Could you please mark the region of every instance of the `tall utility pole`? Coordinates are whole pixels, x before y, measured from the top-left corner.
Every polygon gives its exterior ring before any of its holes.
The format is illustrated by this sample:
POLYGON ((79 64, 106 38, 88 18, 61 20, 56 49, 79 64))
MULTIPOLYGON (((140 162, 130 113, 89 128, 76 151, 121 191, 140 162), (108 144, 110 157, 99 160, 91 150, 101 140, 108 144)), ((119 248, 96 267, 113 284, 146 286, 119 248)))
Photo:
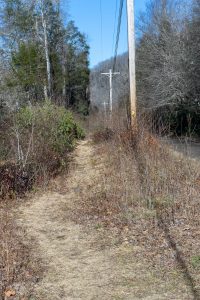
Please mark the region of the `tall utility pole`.
POLYGON ((110 68, 109 73, 101 73, 101 74, 106 76, 109 77, 110 89, 110 103, 109 101, 110 107, 110 113, 112 116, 113 104, 113 86, 112 82, 113 80, 113 76, 121 74, 118 72, 112 72, 112 68, 111 70, 110 68))
POLYGON ((129 68, 130 88, 130 101, 131 119, 131 123, 133 123, 135 119, 137 110, 136 103, 136 76, 135 57, 135 9, 134 0, 127 0, 127 5, 128 23, 128 37, 129 57, 129 68))

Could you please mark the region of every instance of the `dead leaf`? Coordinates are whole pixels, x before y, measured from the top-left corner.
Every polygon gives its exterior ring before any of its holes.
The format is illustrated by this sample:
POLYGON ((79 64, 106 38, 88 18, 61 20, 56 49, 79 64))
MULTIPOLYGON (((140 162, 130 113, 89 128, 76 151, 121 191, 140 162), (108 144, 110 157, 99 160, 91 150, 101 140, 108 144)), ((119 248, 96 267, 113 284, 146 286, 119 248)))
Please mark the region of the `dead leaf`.
POLYGON ((10 289, 6 291, 5 292, 5 296, 9 298, 10 297, 17 295, 16 294, 15 290, 10 289))

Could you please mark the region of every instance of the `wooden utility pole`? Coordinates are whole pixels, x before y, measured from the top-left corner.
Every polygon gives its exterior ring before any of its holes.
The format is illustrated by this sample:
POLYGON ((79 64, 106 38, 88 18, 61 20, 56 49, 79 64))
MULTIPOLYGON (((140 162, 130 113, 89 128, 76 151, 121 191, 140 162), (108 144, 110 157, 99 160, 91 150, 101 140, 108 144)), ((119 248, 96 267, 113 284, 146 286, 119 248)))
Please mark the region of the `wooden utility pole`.
POLYGON ((135 57, 135 17, 134 0, 127 0, 127 4, 128 24, 128 37, 129 57, 129 68, 130 88, 130 101, 131 119, 131 123, 132 125, 135 120, 137 111, 136 102, 136 76, 135 57))
POLYGON ((101 73, 101 74, 106 76, 109 77, 110 89, 110 103, 109 101, 110 107, 110 113, 112 116, 113 104, 113 86, 112 82, 113 80, 113 76, 121 74, 118 72, 112 72, 112 68, 111 70, 110 68, 109 73, 101 73))

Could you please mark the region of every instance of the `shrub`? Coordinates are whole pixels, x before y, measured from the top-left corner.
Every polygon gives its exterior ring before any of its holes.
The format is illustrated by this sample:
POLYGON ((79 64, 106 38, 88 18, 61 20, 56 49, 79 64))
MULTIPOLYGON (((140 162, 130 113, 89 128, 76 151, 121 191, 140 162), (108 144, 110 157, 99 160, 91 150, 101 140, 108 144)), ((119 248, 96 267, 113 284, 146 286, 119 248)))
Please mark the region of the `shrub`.
POLYGON ((29 107, 22 108, 17 114, 15 120, 16 120, 15 124, 19 129, 21 133, 26 135, 31 134, 31 128, 33 127, 35 136, 42 141, 47 142, 49 147, 55 151, 58 155, 62 155, 66 150, 70 150, 73 148, 75 140, 78 138, 83 138, 84 134, 82 130, 75 122, 71 113, 62 107, 58 107, 54 105, 47 101, 43 106, 29 107))
MULTIPOLYGON (((66 165, 68 154, 74 147, 76 143, 76 140, 84 137, 84 132, 74 120, 72 114, 64 108, 53 105, 49 102, 45 102, 43 105, 37 106, 28 106, 21 108, 18 112, 14 113, 11 119, 9 128, 7 128, 6 133, 7 138, 6 143, 11 145, 11 149, 6 158, 9 162, 8 167, 11 161, 16 167, 8 168, 9 178, 15 177, 11 170, 15 170, 14 173, 18 174, 19 182, 24 182, 24 181, 20 174, 28 174, 26 180, 29 184, 30 189, 30 181, 29 176, 31 176, 31 184, 38 178, 40 180, 58 172, 60 168, 66 165)), ((13 190, 17 183, 12 183, 7 186, 12 186, 13 190)), ((2 187, 3 181, 1 181, 1 191, 6 189, 2 187)), ((17 181, 18 190, 20 190, 18 182, 17 181)))
POLYGON ((95 144, 96 142, 97 144, 103 142, 108 141, 112 139, 114 135, 114 131, 112 129, 108 128, 101 128, 103 129, 99 129, 94 132, 92 137, 95 144))

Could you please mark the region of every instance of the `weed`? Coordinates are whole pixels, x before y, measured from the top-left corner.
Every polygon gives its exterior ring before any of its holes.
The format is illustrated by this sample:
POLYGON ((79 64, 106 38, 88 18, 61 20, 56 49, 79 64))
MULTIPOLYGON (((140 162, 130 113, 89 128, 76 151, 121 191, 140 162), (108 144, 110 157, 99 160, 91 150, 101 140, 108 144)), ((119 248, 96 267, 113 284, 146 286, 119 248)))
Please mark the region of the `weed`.
POLYGON ((200 255, 196 255, 198 256, 193 256, 191 259, 191 263, 194 268, 200 268, 200 255))
POLYGON ((93 137, 92 137, 95 144, 100 143, 111 140, 112 139, 114 135, 114 131, 109 128, 103 128, 101 129, 100 129, 93 133, 93 137))
MULTIPOLYGON (((84 214, 89 216, 89 220, 102 225, 112 231, 117 228, 119 242, 126 240, 135 245, 143 246, 139 257, 147 257, 152 262, 153 266, 163 266, 168 269, 178 265, 182 271, 195 297, 199 294, 196 288, 199 283, 198 269, 199 259, 196 255, 200 246, 198 231, 199 233, 200 204, 199 200, 200 188, 199 184, 200 172, 199 163, 183 156, 177 155, 157 137, 148 131, 148 126, 142 121, 138 120, 138 125, 130 129, 120 128, 119 124, 113 123, 111 127, 112 138, 107 138, 107 134, 93 135, 93 139, 97 143, 98 153, 104 154, 104 163, 107 167, 100 180, 102 185, 97 194, 96 187, 99 183, 94 183, 94 187, 89 191, 89 199, 83 199, 84 214), (190 268, 191 264, 190 259, 191 255, 193 263, 196 267, 190 268)), ((107 128, 105 123, 103 128, 107 128)))

